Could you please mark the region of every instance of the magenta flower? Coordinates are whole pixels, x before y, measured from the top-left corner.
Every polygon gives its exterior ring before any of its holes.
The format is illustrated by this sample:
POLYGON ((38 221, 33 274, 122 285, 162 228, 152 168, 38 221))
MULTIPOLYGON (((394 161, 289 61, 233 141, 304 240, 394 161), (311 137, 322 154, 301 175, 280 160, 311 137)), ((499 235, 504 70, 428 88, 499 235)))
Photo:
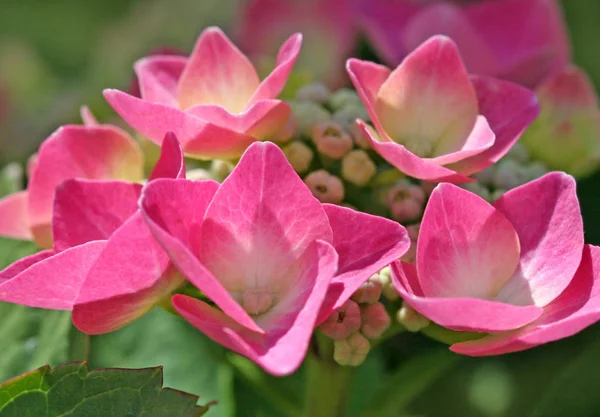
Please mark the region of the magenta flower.
POLYGON ((362 123, 362 127, 373 148, 391 164, 409 176, 433 182, 466 182, 471 180, 466 176, 480 171, 491 165, 505 155, 523 131, 537 116, 539 109, 535 95, 530 91, 511 83, 483 77, 469 77, 454 42, 443 36, 436 36, 427 41, 413 52, 394 70, 369 62, 352 59, 348 61, 347 68, 351 78, 362 99, 375 126, 376 132, 362 123))
MULTIPOLYGON (((142 188, 142 184, 113 180, 98 180, 68 179, 57 187, 52 212, 53 249, 40 252, 22 259, 0 272, 0 300, 35 307, 73 311, 73 322, 81 330, 89 334, 103 333, 117 329, 148 311, 185 281, 171 265, 167 256, 153 238, 138 211, 138 201, 142 188)), ((163 143, 161 156, 149 180, 163 176, 177 178, 185 175, 182 152, 175 137, 169 134, 163 143)))
POLYGON ((474 194, 450 184, 441 184, 434 190, 424 215, 419 235, 415 265, 397 261, 392 266, 393 283, 407 304, 432 321, 451 330, 490 333, 482 339, 453 345, 451 349, 460 353, 479 355, 508 352, 522 349, 571 335, 600 318, 600 299, 595 301, 596 283, 600 259, 599 247, 584 246, 582 221, 573 178, 561 173, 550 173, 539 179, 510 191, 492 205, 474 194))
POLYGON ((301 35, 294 35, 281 47, 274 71, 261 82, 252 64, 218 28, 208 28, 201 34, 190 57, 164 56, 154 56, 138 61, 134 68, 139 79, 142 99, 137 98, 116 90, 106 90, 104 94, 109 103, 131 126, 159 145, 167 132, 174 132, 181 142, 186 155, 199 158, 237 158, 252 142, 270 137, 287 123, 291 111, 287 103, 275 99, 283 89, 298 55, 301 44, 301 35))
POLYGON ((347 79, 343 69, 343 64, 355 47, 358 36, 358 28, 353 0, 322 0, 300 1, 278 0, 250 0, 245 3, 236 37, 242 50, 249 54, 257 63, 275 55, 278 45, 294 32, 301 32, 304 37, 304 46, 297 65, 300 71, 306 72, 334 87, 338 87, 347 83, 347 79))
POLYGON ((0 235, 16 239, 33 240, 42 248, 52 248, 51 222, 55 188, 69 178, 79 178, 95 180, 106 179, 140 181, 143 177, 143 166, 142 155, 137 145, 127 133, 112 125, 97 125, 88 111, 83 111, 87 122, 85 126, 71 125, 61 127, 42 143, 38 153, 32 160, 28 167, 29 181, 27 190, 19 192, 0 199, 0 235))
POLYGON ((319 203, 296 174, 281 150, 271 143, 256 143, 248 149, 235 169, 223 183, 163 179, 152 182, 144 189, 141 205, 144 216, 152 232, 182 274, 216 305, 182 295, 173 295, 172 302, 175 309, 193 325, 219 343, 251 359, 272 374, 283 375, 293 372, 300 364, 306 352, 313 329, 344 303, 371 275, 403 254, 409 247, 405 229, 395 222, 336 206, 319 203))
POLYGON ((568 36, 558 2, 554 0, 513 0, 466 2, 462 5, 448 1, 429 2, 422 4, 409 0, 358 0, 363 28, 381 57, 391 65, 397 65, 414 49, 431 36, 441 34, 449 36, 457 43, 469 72, 501 78, 533 88, 551 73, 562 68, 570 59, 570 50, 568 36))

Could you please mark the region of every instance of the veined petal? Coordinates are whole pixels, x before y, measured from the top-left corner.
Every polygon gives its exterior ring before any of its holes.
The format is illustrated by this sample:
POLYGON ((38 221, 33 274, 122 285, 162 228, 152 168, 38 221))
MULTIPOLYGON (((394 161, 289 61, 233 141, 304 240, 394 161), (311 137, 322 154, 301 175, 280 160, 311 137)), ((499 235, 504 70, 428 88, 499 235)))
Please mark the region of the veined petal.
POLYGON ((183 57, 168 55, 155 55, 137 61, 134 66, 140 87, 141 98, 151 102, 163 104, 167 106, 178 108, 179 104, 177 94, 177 84, 189 59, 183 57))
POLYGON ((317 238, 331 243, 332 234, 328 219, 320 204, 295 172, 280 149, 270 142, 253 144, 244 155, 237 166, 220 187, 207 210, 201 229, 199 259, 229 291, 242 291, 246 288, 280 286, 282 291, 289 283, 282 282, 286 271, 306 249, 317 238))
POLYGON ((88 273, 75 301, 73 309, 73 322, 82 331, 88 334, 99 334, 116 330, 146 313, 184 282, 184 278, 170 262, 169 258, 150 232, 140 213, 136 213, 111 236, 88 273))
POLYGON ((406 253, 410 245, 410 240, 405 228, 396 222, 335 205, 325 204, 323 206, 333 232, 333 245, 339 257, 339 268, 336 275, 331 282, 327 297, 321 309, 318 322, 324 320, 336 309, 342 306, 351 296, 368 278, 406 253))
POLYGON ((76 297, 89 269, 93 264, 104 247, 106 241, 93 241, 64 251, 49 257, 45 256, 47 252, 40 256, 39 261, 33 264, 12 278, 0 283, 0 301, 4 301, 34 307, 61 310, 71 310, 76 297))
POLYGON ((426 207, 420 229, 417 247, 417 268, 419 276, 419 282, 425 297, 467 297, 490 300, 496 297, 515 272, 519 263, 519 239, 515 230, 509 221, 497 210, 479 196, 451 184, 439 184, 433 192, 426 207))
POLYGON ((510 191, 495 202, 494 206, 511 222, 518 234, 521 245, 521 257, 518 270, 499 295, 498 299, 518 305, 534 303, 539 306, 545 306, 553 300, 567 287, 580 264, 584 242, 582 217, 576 194, 576 185, 573 178, 563 173, 555 172, 510 191))
POLYGON ((14 239, 29 240, 33 239, 28 211, 28 205, 29 195, 27 191, 22 191, 6 196, 0 199, 0 235, 14 239))
POLYGON ((405 145, 408 149, 422 157, 434 157, 461 150, 476 121, 478 106, 476 94, 460 56, 457 46, 448 38, 437 35, 426 42, 407 57, 390 75, 378 92, 375 104, 375 110, 386 133, 395 141, 405 145))
POLYGON ((186 172, 185 160, 183 150, 177 138, 173 133, 168 132, 162 142, 160 156, 149 177, 149 181, 159 178, 185 178, 186 172))
POLYGON ((95 240, 106 240, 131 216, 138 210, 137 202, 141 193, 142 185, 121 181, 95 181, 71 179, 65 181, 56 188, 52 222, 52 229, 54 241, 54 250, 60 251, 95 240))
POLYGON ((203 31, 197 42, 179 81, 178 88, 178 101, 182 110, 196 104, 215 104, 223 106, 231 112, 235 113, 243 111, 247 106, 250 99, 259 86, 259 80, 253 65, 248 59, 227 37, 221 30, 213 26, 203 31))
POLYGON ((304 266, 297 280, 299 290, 290 292, 287 299, 282 300, 261 318, 260 323, 266 334, 260 335, 245 328, 223 313, 201 301, 180 295, 173 296, 173 305, 183 317, 205 334, 222 345, 251 359, 272 374, 281 376, 290 374, 296 370, 305 356, 316 322, 318 310, 328 289, 329 282, 337 267, 337 256, 334 249, 329 244, 322 242, 315 242, 307 251, 300 263, 304 266))

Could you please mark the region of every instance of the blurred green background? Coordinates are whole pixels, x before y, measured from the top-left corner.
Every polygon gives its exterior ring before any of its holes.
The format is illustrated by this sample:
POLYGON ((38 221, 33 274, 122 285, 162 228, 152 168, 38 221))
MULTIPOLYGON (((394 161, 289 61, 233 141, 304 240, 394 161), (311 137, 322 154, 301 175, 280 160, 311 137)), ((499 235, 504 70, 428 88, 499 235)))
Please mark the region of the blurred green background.
MULTIPOLYGON (((187 52, 204 26, 217 25, 229 29, 235 17, 237 0, 0 0, 0 165, 14 160, 24 161, 40 142, 60 124, 78 121, 79 106, 87 103, 102 119, 111 113, 100 94, 103 88, 129 89, 132 79, 131 63, 155 48, 167 45, 187 52)), ((372 355, 355 378, 351 408, 370 402, 376 405, 378 396, 397 396, 409 416, 501 417, 506 416, 600 416, 600 324, 571 338, 524 352, 500 357, 473 359, 447 353, 446 347, 419 335, 402 334, 382 345, 383 355, 372 355), (407 361, 411 361, 407 372, 386 380, 387 375, 407 361), (422 363, 413 359, 425 354, 422 363)), ((256 400, 257 393, 239 373, 234 373, 226 362, 226 353, 183 322, 161 311, 156 311, 115 334, 91 338, 90 366, 133 367, 165 365, 166 384, 201 395, 204 400, 219 399, 220 405, 209 416, 252 416, 277 417, 276 409, 256 400)), ((0 381, 48 362, 55 364, 82 357, 87 349, 82 336, 71 328, 68 313, 46 312, 0 304, 0 381)), ((600 0, 563 0, 565 15, 571 32, 575 62, 589 73, 596 86, 600 86, 600 0)), ((579 182, 579 189, 588 243, 600 245, 600 173, 579 182)), ((31 249, 28 245, 16 245, 0 239, 0 267, 31 249)), ((301 373, 281 381, 281 386, 298 398, 301 394, 301 373)), ((378 415, 399 415, 396 410, 378 415)))

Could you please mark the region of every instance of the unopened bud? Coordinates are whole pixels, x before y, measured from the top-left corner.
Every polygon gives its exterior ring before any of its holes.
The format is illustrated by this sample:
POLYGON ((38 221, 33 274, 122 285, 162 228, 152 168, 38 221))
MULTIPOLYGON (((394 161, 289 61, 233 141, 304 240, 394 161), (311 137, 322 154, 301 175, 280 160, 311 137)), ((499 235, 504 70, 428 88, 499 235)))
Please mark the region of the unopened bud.
POLYGON ((320 153, 334 159, 340 159, 353 148, 353 142, 350 136, 341 125, 333 122, 328 122, 326 123, 320 123, 314 126, 313 128, 311 137, 320 153))
POLYGON ((294 169, 297 173, 301 174, 308 171, 314 157, 314 151, 304 143, 298 140, 294 140, 288 144, 283 147, 283 151, 288 160, 294 169))
POLYGON ((210 169, 211 177, 218 182, 222 182, 234 169, 234 166, 230 161, 220 160, 217 159, 212 161, 210 169))
POLYGON ((361 315, 361 333, 369 339, 379 339, 390 326, 391 322, 391 319, 383 304, 378 302, 370 305, 364 305, 360 307, 361 315))
POLYGON ((382 285, 382 295, 387 299, 391 301, 395 301, 400 297, 391 280, 391 270, 389 266, 387 266, 381 270, 378 275, 380 281, 382 285))
POLYGON ((370 350, 370 342, 360 333, 357 332, 352 334, 347 338, 342 340, 336 340, 334 343, 334 352, 333 356, 335 361, 342 366, 358 366, 364 362, 370 350))
POLYGON ((356 92, 357 91, 347 88, 343 88, 334 92, 330 95, 328 103, 331 108, 335 111, 339 110, 350 105, 362 104, 360 98, 356 92))
POLYGON ((405 255, 401 258, 403 262, 411 263, 415 263, 416 259, 416 252, 418 236, 420 229, 420 223, 413 225, 406 226, 406 227, 410 241, 410 245, 409 249, 405 255))
POLYGON ((338 204, 342 202, 344 198, 344 187, 342 181, 337 177, 330 174, 324 170, 318 170, 309 174, 304 180, 306 184, 316 198, 323 203, 338 204))
POLYGON ((411 307, 408 304, 404 303, 400 310, 398 310, 396 317, 399 322, 410 332, 418 332, 426 327, 431 323, 428 319, 417 312, 411 307))
POLYGON ((368 120, 369 116, 363 104, 359 102, 360 103, 348 105, 338 110, 333 114, 332 119, 336 122, 348 129, 354 124, 357 119, 368 120))
POLYGON ((297 122, 297 133, 306 136, 310 136, 314 125, 320 123, 326 122, 331 120, 331 114, 319 104, 312 101, 294 101, 289 103, 292 109, 293 116, 297 122))
POLYGON ((349 299, 344 305, 330 315, 319 327, 322 333, 334 340, 340 340, 345 339, 353 333, 358 331, 361 326, 361 312, 357 303, 349 299))
POLYGON ((516 161, 522 163, 527 163, 530 159, 530 154, 527 148, 521 143, 517 141, 511 148, 505 157, 505 158, 512 159, 516 161))
POLYGON ((392 218, 399 222, 411 221, 417 218, 422 214, 426 196, 422 188, 416 185, 411 184, 407 182, 399 182, 390 189, 388 193, 388 205, 390 209, 392 218))
POLYGON ((492 201, 491 198, 491 194, 489 189, 479 182, 478 181, 474 181, 474 182, 462 184, 461 187, 481 197, 487 201, 492 201))
POLYGON ((376 274, 363 284, 359 288, 352 296, 351 298, 358 303, 363 304, 374 304, 378 302, 381 295, 382 288, 382 284, 380 280, 378 275, 376 274))
POLYGON ((212 179, 211 173, 207 170, 202 168, 197 168, 190 170, 186 171, 186 178, 189 180, 195 180, 200 181, 205 180, 212 179))
POLYGON ((297 90, 296 97, 297 100, 305 100, 312 101, 320 103, 324 103, 329 99, 331 92, 326 85, 321 82, 315 82, 306 85, 297 90))
POLYGON ((502 188, 509 190, 515 188, 528 182, 528 176, 527 167, 516 161, 511 159, 504 159, 499 163, 497 164, 493 178, 493 184, 495 187, 502 188))
POLYGON ((289 141, 294 135, 298 127, 298 123, 295 117, 291 115, 288 120, 286 124, 281 128, 273 135, 272 140, 277 143, 285 143, 289 141))
POLYGON ((342 177, 349 182, 359 186, 364 186, 375 176, 377 168, 375 164, 364 150, 352 150, 342 158, 342 177))
POLYGON ((352 123, 350 127, 350 132, 353 139, 356 145, 361 148, 367 150, 372 148, 371 144, 369 140, 365 134, 360 126, 356 123, 352 123))

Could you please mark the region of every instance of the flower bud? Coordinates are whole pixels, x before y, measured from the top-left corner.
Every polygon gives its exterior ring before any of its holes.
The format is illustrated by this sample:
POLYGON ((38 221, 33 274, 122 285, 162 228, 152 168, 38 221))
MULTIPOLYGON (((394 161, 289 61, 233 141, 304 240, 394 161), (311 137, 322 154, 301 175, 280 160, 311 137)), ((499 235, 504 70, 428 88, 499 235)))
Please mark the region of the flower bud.
POLYGON ((338 123, 347 129, 350 129, 352 125, 354 125, 356 120, 359 119, 368 120, 369 116, 363 104, 361 102, 356 104, 348 105, 338 110, 333 114, 332 118, 334 122, 338 123))
POLYGON ((382 288, 382 284, 377 273, 368 280, 368 281, 361 285, 357 291, 353 294, 351 298, 355 301, 360 304, 373 304, 378 302, 381 295, 382 288))
POLYGON ((530 154, 528 150, 520 141, 514 144, 505 157, 505 158, 512 159, 516 161, 522 163, 527 163, 530 159, 530 154))
POLYGON ((354 140, 355 144, 359 147, 363 149, 368 150, 372 148, 371 144, 369 140, 363 131, 357 123, 352 123, 350 127, 350 131, 351 135, 354 140))
POLYGON ((323 203, 338 204, 342 202, 344 198, 344 187, 342 181, 337 177, 330 174, 324 170, 318 170, 307 175, 304 181, 315 197, 323 203))
POLYGON ((396 184, 389 190, 387 200, 391 213, 391 217, 398 222, 404 222, 413 220, 417 218, 422 214, 426 196, 422 188, 404 181, 396 184))
POLYGON ((193 169, 186 171, 186 178, 189 180, 196 180, 198 181, 212 179, 211 174, 208 170, 200 168, 195 168, 197 169, 193 169))
POLYGON ((358 95, 354 90, 347 88, 342 88, 332 93, 329 98, 328 103, 331 108, 335 111, 339 110, 345 107, 350 105, 361 104, 361 101, 358 95))
POLYGON ((512 159, 504 159, 499 163, 497 165, 493 177, 493 185, 498 188, 503 188, 509 190, 515 188, 528 182, 529 174, 527 170, 527 167, 512 159))
POLYGON ((364 362, 370 350, 370 342, 360 333, 357 332, 352 334, 347 338, 342 340, 336 340, 334 343, 334 351, 333 356, 335 361, 342 366, 358 366, 364 362))
POLYGON ((378 278, 382 285, 382 295, 387 299, 391 301, 395 301, 400 297, 391 280, 391 271, 389 265, 380 271, 378 275, 378 278))
POLYGON ((428 319, 417 312, 411 307, 408 304, 404 303, 400 310, 398 310, 396 317, 399 323, 401 323, 408 331, 413 332, 418 332, 426 327, 431 323, 428 319))
POLYGON ((364 305, 360 307, 361 319, 361 333, 369 339, 379 339, 383 334, 391 325, 391 319, 383 304, 378 302, 370 305, 364 305))
POLYGON ((330 315, 319 327, 322 333, 334 340, 340 340, 345 339, 353 333, 358 331, 361 326, 361 312, 357 303, 349 299, 344 305, 330 315))
POLYGON ((296 99, 299 100, 313 101, 314 102, 322 103, 326 102, 329 98, 331 93, 327 86, 321 82, 315 82, 303 86, 299 88, 296 94, 296 99))
POLYGON ((342 177, 349 182, 361 187, 366 185, 375 175, 377 169, 375 164, 364 150, 352 150, 342 158, 342 177))
POLYGON ((294 169, 297 173, 301 174, 308 171, 314 157, 314 151, 304 143, 298 140, 294 140, 288 144, 283 147, 283 151, 286 157, 294 169))
POLYGON ((323 123, 331 120, 331 115, 327 110, 317 103, 310 101, 294 101, 289 103, 292 109, 292 114, 297 123, 297 134, 306 136, 310 136, 314 125, 319 123, 323 123))
POLYGON ((324 123, 320 123, 314 126, 311 135, 313 141, 316 145, 319 152, 333 159, 340 159, 353 148, 353 142, 350 136, 341 125, 333 122, 328 122, 324 123))
POLYGON ((477 181, 474 181, 474 182, 462 184, 461 187, 481 197, 487 201, 492 201, 491 199, 491 195, 490 190, 481 183, 477 181))
POLYGON ((214 159, 210 166, 210 174, 212 178, 216 181, 221 182, 230 175, 233 170, 234 166, 231 162, 220 159, 214 159))
POLYGON ((291 115, 288 120, 286 124, 281 128, 273 135, 272 140, 277 143, 285 143, 289 141, 295 134, 298 127, 298 123, 295 117, 291 115))
POLYGON ((403 262, 411 263, 415 263, 416 259, 416 251, 418 236, 420 229, 420 223, 418 224, 410 225, 406 227, 410 241, 410 245, 409 249, 405 255, 401 258, 403 262))

